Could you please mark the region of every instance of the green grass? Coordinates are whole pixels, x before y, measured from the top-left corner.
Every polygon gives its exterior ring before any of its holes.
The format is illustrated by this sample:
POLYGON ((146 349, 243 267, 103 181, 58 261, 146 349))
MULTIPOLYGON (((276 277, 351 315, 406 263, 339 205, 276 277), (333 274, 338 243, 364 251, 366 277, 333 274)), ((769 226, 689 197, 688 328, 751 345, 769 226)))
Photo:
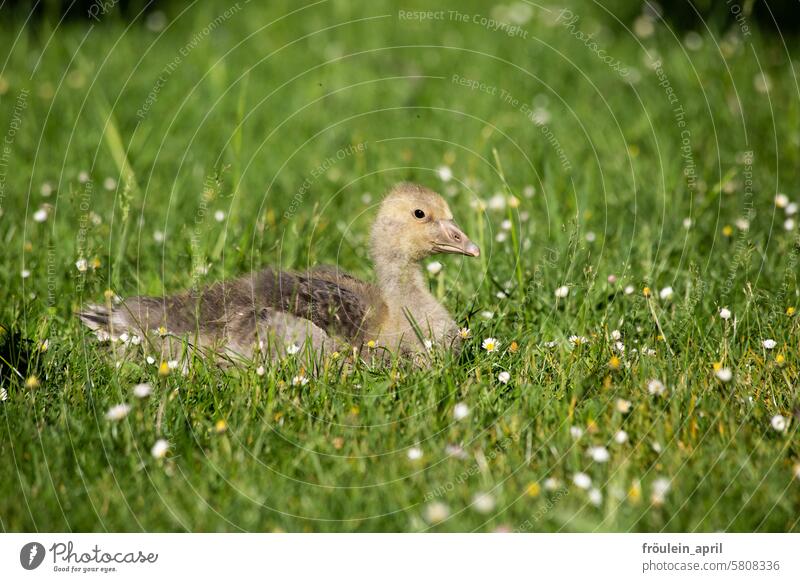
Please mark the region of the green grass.
MULTIPOLYGON (((702 47, 691 51, 662 23, 648 39, 635 37, 601 9, 573 8, 580 18, 573 32, 538 8, 520 37, 455 20, 416 22, 398 18, 397 6, 384 1, 273 6, 242 2, 175 6, 162 33, 106 14, 101 25, 51 19, 32 27, 21 13, 4 18, 0 132, 17 125, 4 167, 0 225, 0 319, 4 326, 2 386, 9 397, 0 404, 0 526, 3 530, 140 531, 490 531, 501 528, 535 531, 797 531, 800 512, 798 424, 799 319, 786 311, 798 304, 798 230, 784 230, 784 211, 773 204, 777 191, 800 199, 800 101, 792 60, 780 38, 701 31, 702 47), (291 386, 298 362, 233 370, 196 360, 188 373, 160 377, 141 350, 97 343, 72 315, 84 302, 101 301, 107 288, 120 295, 169 293, 273 264, 290 270, 326 262, 368 278, 367 231, 381 192, 398 180, 414 180, 446 192, 457 221, 484 249, 481 260, 443 258, 444 270, 430 284, 473 335, 459 359, 441 353, 428 369, 326 366, 306 387, 291 386), (581 30, 631 71, 628 83, 577 36, 581 30), (499 194, 517 196, 520 207, 481 211, 469 203, 499 194), (597 506, 571 479, 585 472, 603 497, 597 506), (612 330, 620 329, 626 349, 618 371, 612 365, 612 330), (124 421, 107 421, 105 411, 123 401, 133 407, 124 421), (434 500, 447 504, 449 519, 429 525, 434 500), (152 382, 154 395, 141 402, 131 392, 137 382, 152 382), (150 448, 159 437, 171 443, 166 459, 153 459, 150 448), (611 459, 599 464, 586 454, 590 446, 607 446, 611 459), (672 480, 662 503, 651 503, 658 479, 672 480), (480 91, 453 82, 453 74, 497 88, 480 91), (666 83, 648 65, 645 50, 662 60, 666 83), (488 513, 471 504, 484 491, 496 502, 488 513), (715 361, 734 372, 729 384, 714 378, 715 361), (658 378, 668 387, 663 396, 648 394, 648 381, 658 378), (768 93, 759 92, 755 79, 763 68, 772 82, 768 93), (450 165, 455 179, 442 185, 435 168, 450 165), (501 351, 486 354, 481 339, 498 337, 501 351), (494 240, 505 218, 514 222, 506 241, 494 240), (532 124, 525 110, 548 113, 545 125, 532 124), (777 413, 790 421, 783 434, 770 426, 777 413), (566 338, 575 333, 591 341, 573 349, 566 338), (453 408, 462 401, 470 416, 454 421, 453 408), (81 274, 74 265, 80 257, 97 263, 81 274), (33 214, 49 203, 48 220, 35 223, 33 214), (732 225, 753 210, 746 232, 732 225), (230 8, 209 36, 201 31, 230 8), (627 415, 617 409, 618 398, 632 402, 627 415), (566 300, 553 295, 562 284, 571 288, 566 300), (621 428, 630 436, 624 445, 613 440, 621 428), (668 285, 675 289, 669 301, 657 296, 668 285), (407 452, 417 445, 424 456, 412 461, 407 452), (721 306, 734 312, 729 322, 719 318, 721 306), (457 443, 464 455, 448 455, 446 448, 457 443), (553 477, 561 483, 553 492, 543 486, 553 477), (193 276, 194 265, 208 265, 207 273, 193 276), (336 153, 362 143, 361 151, 336 153)), ((460 14, 489 14, 487 3, 457 3, 460 14)))

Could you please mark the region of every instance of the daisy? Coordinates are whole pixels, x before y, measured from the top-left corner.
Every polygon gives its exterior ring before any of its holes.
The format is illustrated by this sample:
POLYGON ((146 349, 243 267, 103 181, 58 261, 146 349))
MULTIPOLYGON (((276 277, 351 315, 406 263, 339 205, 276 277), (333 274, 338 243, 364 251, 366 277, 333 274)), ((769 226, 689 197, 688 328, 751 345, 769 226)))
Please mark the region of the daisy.
POLYGON ((557 341, 553 340, 551 341, 549 341, 545 342, 544 346, 548 348, 552 348, 557 346, 557 341))
POLYGON ((624 290, 625 295, 629 295, 633 294, 635 290, 634 286, 630 285, 629 285, 625 287, 624 290))
POLYGON ((749 220, 745 218, 740 218, 735 221, 735 223, 736 227, 741 231, 745 231, 749 230, 750 226, 749 220))
POLYGON ((788 423, 787 419, 783 415, 778 414, 778 415, 773 416, 770 422, 773 429, 778 432, 783 432, 787 429, 788 423))
POLYGON ((588 338, 581 336, 575 335, 571 335, 568 339, 569 343, 575 346, 580 346, 589 342, 588 338))
POLYGON ((78 174, 77 178, 79 182, 83 184, 87 183, 90 179, 89 173, 86 171, 82 171, 78 174))
POLYGON ((583 430, 579 427, 575 426, 571 426, 573 427, 570 427, 570 434, 572 438, 576 440, 580 438, 583 434, 583 430))
POLYGON ((501 210, 505 209, 506 205, 506 200, 505 196, 501 193, 497 193, 489 199, 488 204, 489 209, 494 210, 501 210))
POLYGON ((173 370, 177 368, 179 363, 178 360, 169 360, 167 363, 168 369, 173 370))
POLYGON ((128 414, 130 410, 130 406, 126 404, 120 404, 112 407, 106 412, 105 419, 113 421, 118 421, 124 418, 128 414))
POLYGON ((490 513, 495 507, 495 499, 490 493, 484 492, 479 492, 474 495, 472 501, 472 508, 478 512, 484 514, 490 513))
POLYGON ((31 273, 31 271, 26 269, 23 269, 21 272, 21 277, 22 279, 26 279, 30 277, 31 273))
POLYGON ((784 228, 786 231, 790 231, 794 230, 795 226, 795 221, 790 218, 784 221, 784 228))
POLYGON ((590 447, 587 451, 587 453, 595 462, 600 463, 604 463, 608 461, 610 457, 608 450, 602 446, 596 446, 590 447))
POLYGON ((256 374, 259 376, 263 376, 265 374, 265 370, 264 366, 258 366, 256 370, 256 374))
POLYGON ((293 343, 286 347, 286 353, 289 355, 293 355, 297 354, 300 350, 300 347, 296 344, 293 343))
POLYGON ((441 271, 443 266, 439 261, 434 261, 427 264, 426 268, 429 274, 434 275, 432 276, 438 275, 441 271))
POLYGON ((718 379, 723 382, 728 383, 732 378, 733 374, 730 368, 721 368, 716 370, 715 374, 718 379))
POLYGON ((151 395, 152 391, 152 386, 148 383, 141 383, 133 386, 133 392, 136 397, 142 399, 147 397, 151 395))
POLYGON ((777 343, 775 340, 771 339, 767 339, 762 342, 763 347, 769 350, 773 349, 776 347, 777 343))
POLYGON ((453 177, 453 173, 450 167, 446 165, 442 165, 437 168, 437 173, 440 180, 444 182, 449 182, 453 177))
POLYGON ((83 273, 87 271, 88 267, 88 261, 84 258, 82 258, 77 261, 76 261, 75 265, 78 271, 83 273))
POLYGON ((108 177, 104 179, 103 185, 106 190, 111 191, 115 190, 117 186, 117 183, 115 179, 111 177, 108 177))
POLYGON ((40 188, 40 194, 44 197, 48 197, 52 194, 53 190, 53 185, 49 182, 43 182, 40 188))
POLYGON ((461 446, 456 444, 448 444, 445 448, 445 453, 449 456, 459 459, 464 460, 468 458, 467 454, 461 446))
POLYGON ((673 296, 674 292, 672 288, 673 287, 668 286, 660 290, 660 291, 659 295, 662 300, 666 300, 669 299, 673 296))
POLYGON ((663 395, 666 391, 666 386, 659 379, 653 379, 648 382, 647 387, 649 393, 653 395, 663 395))
POLYGON ((461 402, 456 404, 453 411, 453 415, 456 420, 461 420, 465 418, 469 415, 469 406, 465 403, 461 402))
POLYGON ((146 358, 146 362, 151 365, 155 364, 155 359, 151 356, 147 356, 146 358))
POLYGON ((38 223, 41 223, 47 220, 48 216, 48 211, 44 208, 39 208, 33 215, 33 220, 38 223))
POLYGON ((223 222, 225 218, 225 212, 222 210, 217 210, 214 214, 214 219, 218 222, 223 222))
POLYGON ((153 237, 154 241, 158 243, 162 243, 165 239, 165 235, 162 231, 158 230, 157 230, 153 232, 153 237))
POLYGON ((433 344, 432 340, 428 339, 424 339, 423 344, 426 350, 429 351, 433 349, 433 344))
POLYGON ((779 208, 786 208, 789 203, 789 197, 782 193, 778 193, 775 197, 775 205, 779 208))
POLYGON ((573 475, 573 484, 579 488, 585 490, 590 488, 592 483, 591 478, 583 472, 578 472, 573 475))
POLYGON ((295 386, 304 386, 308 384, 309 380, 304 374, 300 374, 293 377, 292 381, 292 385, 295 386))
POLYGON ((495 238, 496 242, 501 243, 505 242, 507 240, 507 236, 506 232, 500 232, 499 231, 495 238))
POLYGON ((424 516, 425 521, 430 524, 437 524, 446 520, 449 516, 450 511, 448 506, 444 503, 439 501, 431 502, 425 507, 424 516))
POLYGON ((482 348, 486 350, 487 352, 491 353, 497 351, 499 348, 499 342, 496 338, 488 337, 483 340, 482 344, 482 348))
POLYGON ((506 371, 503 371, 499 373, 498 377, 498 381, 499 381, 504 384, 508 383, 510 379, 510 373, 506 371))
POLYGON ((504 219, 501 224, 501 228, 504 230, 511 230, 512 226, 512 221, 508 219, 504 219))
POLYGON ((558 298, 566 298, 569 294, 569 287, 567 286, 561 286, 556 289, 554 294, 558 298))
POLYGON ((625 430, 620 430, 614 435, 614 439, 617 444, 623 444, 627 442, 629 437, 625 430))
POLYGON ((602 493, 598 489, 594 488, 589 491, 588 496, 590 502, 595 506, 600 506, 602 502, 603 498, 602 493))
POLYGON ((621 398, 616 400, 615 409, 623 414, 627 414, 630 410, 632 405, 633 404, 629 401, 621 398))
POLYGON ((484 319, 489 320, 493 318, 495 314, 491 311, 486 310, 481 312, 481 317, 484 319))
POLYGON ((423 452, 421 448, 417 447, 411 447, 407 452, 407 456, 409 460, 415 461, 421 459, 423 456, 423 452))
POLYGON ((496 298, 501 299, 506 299, 507 297, 506 293, 502 291, 498 291, 496 294, 496 298))
POLYGON ((655 479, 651 486, 651 500, 654 505, 660 505, 664 503, 665 497, 671 487, 671 483, 669 479, 663 477, 655 479))
POLYGON ((596 239, 596 234, 592 231, 590 231, 586 233, 585 238, 587 242, 594 242, 596 239))
POLYGON ((544 481, 543 485, 545 490, 550 491, 554 491, 560 487, 561 483, 557 478, 550 477, 544 481))
POLYGON ((535 194, 536 190, 534 186, 532 185, 526 185, 523 189, 523 196, 527 198, 532 198, 535 194))
POLYGON ((620 331, 618 330, 613 330, 611 333, 611 338, 616 341, 622 340, 621 339, 622 335, 620 331))
POLYGON ((721 308, 719 312, 720 317, 724 320, 728 320, 730 319, 732 315, 731 311, 727 308, 721 308))
POLYGON ((157 459, 161 459, 165 457, 169 449, 169 443, 164 439, 158 439, 154 444, 151 449, 151 455, 157 459))
POLYGON ((798 211, 798 204, 794 202, 792 202, 786 206, 785 211, 786 215, 789 216, 796 214, 798 211))
POLYGON ((468 327, 463 327, 459 329, 458 333, 461 339, 466 339, 470 337, 471 331, 468 327))

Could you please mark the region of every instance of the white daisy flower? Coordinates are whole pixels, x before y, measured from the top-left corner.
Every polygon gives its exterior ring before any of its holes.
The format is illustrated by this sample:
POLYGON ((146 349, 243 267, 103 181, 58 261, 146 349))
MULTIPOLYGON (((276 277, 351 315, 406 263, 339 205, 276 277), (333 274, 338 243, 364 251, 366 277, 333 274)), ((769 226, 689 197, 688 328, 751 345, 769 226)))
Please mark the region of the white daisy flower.
POLYGON ((482 514, 487 514, 494 510, 496 504, 493 496, 487 492, 478 492, 473 497, 471 507, 476 511, 482 514))
POLYGON ((263 365, 261 365, 256 368, 256 374, 259 376, 263 376, 265 373, 265 369, 263 365))
POLYGON ((789 197, 782 193, 778 193, 775 197, 775 205, 779 208, 786 208, 789 203, 789 197))
POLYGON ((117 184, 116 180, 112 177, 106 177, 103 183, 104 188, 109 191, 113 191, 117 188, 117 184))
POLYGON ((691 228, 693 224, 693 222, 691 218, 687 217, 688 218, 684 218, 682 222, 682 226, 687 230, 691 228))
POLYGON ((423 344, 426 350, 429 351, 433 349, 433 344, 432 340, 428 339, 424 339, 423 344))
POLYGON ((578 472, 573 475, 573 484, 579 488, 585 490, 590 488, 592 483, 591 478, 586 474, 582 472, 578 472))
POLYGON ((51 183, 49 182, 43 182, 40 188, 40 194, 44 197, 49 197, 53 192, 53 187, 51 183))
POLYGON ((288 345, 286 348, 286 353, 289 355, 293 355, 297 354, 300 350, 300 349, 299 345, 293 343, 293 344, 288 345))
POLYGON ((511 377, 509 372, 505 371, 503 371, 498 374, 498 381, 504 384, 508 383, 511 377))
POLYGON ((526 185, 523 189, 523 196, 527 198, 531 198, 534 196, 536 191, 534 186, 532 185, 526 185))
POLYGON ((141 399, 145 398, 151 395, 152 391, 152 386, 148 383, 141 383, 134 385, 133 390, 134 396, 141 399))
POLYGON ((77 178, 79 182, 83 184, 87 183, 90 179, 90 174, 86 171, 80 171, 77 178))
POLYGON ((653 379, 648 382, 647 387, 648 392, 653 395, 663 395, 666 391, 666 386, 659 379, 653 379))
POLYGON ((771 425, 774 430, 780 432, 784 432, 788 426, 788 422, 786 418, 779 414, 772 417, 771 421, 771 425))
POLYGON ((556 478, 550 477, 543 482, 543 486, 545 490, 550 491, 554 491, 558 489, 561 485, 560 481, 556 478))
POLYGON ((614 345, 615 350, 622 354, 624 354, 625 350, 625 346, 624 345, 621 341, 617 341, 614 345))
POLYGON ((157 459, 161 459, 165 457, 169 449, 169 442, 164 439, 158 439, 154 444, 151 449, 151 455, 157 459))
POLYGON ((500 343, 497 339, 492 337, 488 337, 483 340, 482 344, 482 348, 489 352, 489 353, 494 352, 499 350, 500 343))
POLYGON ((505 209, 507 202, 505 196, 501 193, 497 193, 489 199, 488 204, 488 208, 492 210, 501 210, 505 209))
POLYGON ((162 243, 165 239, 165 235, 162 231, 158 230, 154 231, 153 236, 154 241, 158 243, 162 243))
POLYGON ((423 450, 419 447, 415 446, 408 449, 407 454, 408 459, 414 461, 421 459, 423 456, 423 450))
POLYGON ((130 410, 130 406, 126 404, 120 404, 112 407, 106 412, 105 419, 113 421, 118 421, 126 417, 130 410))
POLYGON ((724 320, 728 320, 732 317, 732 312, 727 308, 721 308, 719 312, 720 317, 724 320))
POLYGON ((790 231, 794 230, 795 226, 795 222, 793 219, 789 218, 790 219, 786 219, 783 226, 786 231, 790 231))
POLYGON ((431 261, 433 262, 428 263, 426 267, 428 273, 435 276, 441 272, 443 266, 440 262, 436 261, 431 261))
POLYGON ((449 456, 463 460, 467 459, 468 457, 467 453, 464 451, 463 447, 457 444, 448 444, 445 448, 445 453, 449 456))
POLYGON ((603 497, 601 492, 598 489, 594 488, 589 491, 588 496, 590 502, 595 506, 600 506, 602 503, 603 497))
POLYGON ((499 231, 495 238, 496 242, 501 243, 505 242, 507 240, 507 236, 506 232, 500 232, 499 231))
POLYGON ((309 383, 309 379, 304 375, 298 375, 293 377, 292 381, 292 385, 295 386, 304 386, 308 384, 309 383))
POLYGON ((38 223, 41 223, 47 220, 48 216, 48 211, 44 208, 39 208, 33 215, 33 220, 38 223))
POLYGON ((501 224, 501 228, 504 230, 511 230, 512 226, 512 221, 508 219, 504 219, 501 224))
POLYGON ((589 343, 589 339, 584 336, 572 335, 568 337, 569 343, 574 346, 580 346, 589 343))
POLYGON ((21 272, 21 277, 22 279, 26 279, 30 277, 31 273, 31 271, 26 269, 23 269, 21 272))
POLYGON ((498 291, 496 294, 496 298, 499 299, 506 299, 507 297, 506 293, 502 291, 498 291))
POLYGON ((449 182, 453 177, 453 173, 450 167, 446 165, 442 165, 437 168, 437 173, 440 180, 444 182, 449 182))
POLYGON ((651 500, 653 504, 658 505, 663 504, 667 493, 668 493, 671 488, 671 483, 669 479, 661 477, 654 480, 651 486, 651 500))
POLYGON ((223 222, 225 218, 225 212, 222 210, 217 210, 214 214, 214 219, 218 222, 223 222))
POLYGON ((444 503, 439 501, 435 501, 430 503, 425 507, 424 516, 425 521, 430 524, 437 524, 446 520, 449 516, 449 507, 444 503))
POLYGON ((674 292, 672 287, 668 286, 660 290, 660 291, 659 295, 662 300, 666 300, 671 298, 673 296, 674 292))
POLYGON ((615 442, 618 444, 623 444, 627 442, 629 438, 627 432, 623 430, 620 430, 615 433, 614 438, 615 442))
POLYGON ((763 347, 769 350, 773 349, 776 347, 777 343, 775 340, 771 339, 767 339, 762 342, 763 347))
POLYGON ((611 333, 611 338, 616 341, 617 341, 621 340, 622 336, 621 332, 618 330, 613 330, 611 333))
POLYGON ((784 210, 786 215, 789 216, 795 215, 798 211, 798 204, 794 202, 791 202, 786 206, 784 210))
POLYGON ((630 295, 634 293, 635 289, 632 285, 629 285, 625 287, 624 290, 625 295, 630 295))
POLYGON ((155 358, 151 356, 147 356, 146 358, 146 362, 151 365, 155 364, 155 358))
POLYGON ((465 339, 469 338, 471 334, 471 330, 467 327, 463 327, 461 328, 460 328, 458 333, 461 339, 465 339))
POLYGON ((567 286, 561 286, 556 289, 554 294, 558 298, 566 298, 569 294, 569 287, 567 286))
POLYGON ((552 348, 557 346, 558 344, 558 342, 554 340, 552 340, 544 343, 544 346, 548 348, 552 348))
POLYGON ((173 370, 177 368, 179 364, 178 360, 169 360, 167 363, 168 369, 173 370))
POLYGON ((726 367, 727 368, 721 368, 715 372, 716 377, 721 381, 727 383, 732 379, 733 375, 731 369, 726 367))
POLYGON ((633 404, 628 400, 622 399, 620 398, 616 400, 615 406, 616 410, 623 414, 627 414, 630 410, 633 404))
POLYGON ((605 447, 601 446, 594 446, 587 449, 587 453, 592 459, 594 461, 598 463, 605 463, 609 460, 610 456, 609 451, 605 447))
POLYGON ((580 438, 583 434, 583 430, 579 427, 575 426, 571 426, 570 429, 570 434, 572 438, 576 440, 580 438))
POLYGON ((481 312, 481 317, 484 319, 489 320, 493 318, 495 314, 491 311, 486 310, 481 312))
POLYGON ((84 258, 80 258, 75 264, 76 267, 79 272, 86 272, 88 269, 88 261, 84 258))
POLYGON ((468 416, 470 411, 468 405, 465 403, 461 402, 454 405, 453 415, 456 420, 462 420, 468 416))
POLYGON ((748 231, 750 227, 750 221, 745 218, 738 218, 735 222, 735 226, 741 231, 748 231))

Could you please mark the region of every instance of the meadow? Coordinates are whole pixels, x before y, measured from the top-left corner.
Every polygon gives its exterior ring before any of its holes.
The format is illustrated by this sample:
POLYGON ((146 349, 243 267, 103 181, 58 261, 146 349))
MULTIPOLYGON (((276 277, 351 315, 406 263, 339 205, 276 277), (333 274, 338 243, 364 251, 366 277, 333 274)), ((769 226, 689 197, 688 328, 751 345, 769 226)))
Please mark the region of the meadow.
POLYGON ((63 20, 3 7, 0 77, 0 288, 0 530, 5 531, 799 531, 800 525, 798 218, 800 195, 800 97, 797 42, 738 20, 726 28, 677 29, 655 15, 611 12, 588 2, 567 6, 476 2, 239 2, 170 3, 162 10, 123 19, 110 2, 90 18, 63 20), (432 364, 422 369, 398 362, 388 368, 333 356, 303 384, 301 358, 230 368, 197 357, 186 371, 171 367, 143 344, 100 343, 73 315, 83 304, 140 294, 161 295, 249 273, 268 264, 292 271, 327 263, 369 280, 368 230, 382 193, 402 179, 418 182, 443 193, 463 230, 483 249, 479 259, 444 256, 422 265, 431 287, 470 334, 460 356, 434 346, 432 364))

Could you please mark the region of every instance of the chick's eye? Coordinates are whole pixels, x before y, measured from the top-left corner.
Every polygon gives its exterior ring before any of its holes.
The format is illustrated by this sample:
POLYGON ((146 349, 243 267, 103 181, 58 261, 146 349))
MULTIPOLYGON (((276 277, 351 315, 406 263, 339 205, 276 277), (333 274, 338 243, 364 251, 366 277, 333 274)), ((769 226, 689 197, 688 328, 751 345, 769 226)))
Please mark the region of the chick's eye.
POLYGON ((420 209, 416 209, 415 211, 414 209, 414 216, 419 219, 421 219, 425 217, 425 213, 424 211, 420 209))

